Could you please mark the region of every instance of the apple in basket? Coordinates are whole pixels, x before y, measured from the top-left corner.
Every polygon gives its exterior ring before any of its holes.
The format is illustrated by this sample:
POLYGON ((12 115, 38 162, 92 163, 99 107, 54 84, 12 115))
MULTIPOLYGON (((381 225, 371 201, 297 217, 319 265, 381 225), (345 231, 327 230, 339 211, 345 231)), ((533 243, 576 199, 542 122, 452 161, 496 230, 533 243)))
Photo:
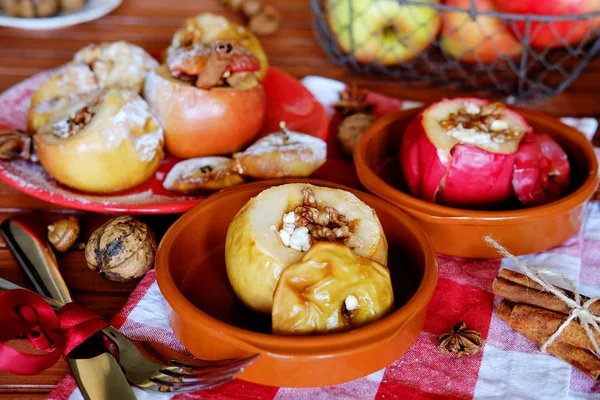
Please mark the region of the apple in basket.
MULTIPOLYGON (((594 36, 593 31, 600 26, 600 16, 589 19, 570 19, 548 22, 531 22, 530 31, 530 46, 540 49, 562 47, 568 44, 572 45, 594 36)), ((499 11, 524 15, 528 14, 544 16, 561 16, 586 14, 600 10, 600 0, 521 0, 517 1, 496 1, 499 11)), ((527 28, 527 21, 519 20, 514 22, 519 35, 524 38, 527 28)))
POLYGON ((477 208, 492 207, 505 204, 516 197, 524 205, 540 205, 557 199, 569 189, 570 179, 569 160, 562 148, 549 136, 532 133, 532 129, 518 113, 505 107, 503 103, 474 98, 443 99, 428 107, 414 118, 406 129, 401 146, 401 166, 410 192, 415 196, 427 201, 457 207, 477 208))
MULTIPOLYGON (((441 20, 437 10, 429 6, 411 5, 402 5, 396 0, 326 0, 326 16, 330 29, 337 38, 339 45, 343 51, 352 55, 360 62, 367 63, 379 63, 385 65, 393 65, 410 60, 429 46, 438 33, 441 24, 441 20)), ((423 0, 424 3, 440 4, 438 0, 423 0)))
MULTIPOLYGON (((444 22, 440 41, 440 45, 445 53, 464 62, 475 63, 491 63, 501 58, 511 58, 520 54, 523 48, 520 42, 513 36, 509 27, 504 25, 502 19, 488 16, 479 16, 473 21, 469 12, 471 5, 470 0, 446 0, 445 5, 460 7, 466 11, 444 11, 443 16, 444 22)), ((489 12, 498 11, 492 0, 475 0, 475 6, 478 12, 489 12)))

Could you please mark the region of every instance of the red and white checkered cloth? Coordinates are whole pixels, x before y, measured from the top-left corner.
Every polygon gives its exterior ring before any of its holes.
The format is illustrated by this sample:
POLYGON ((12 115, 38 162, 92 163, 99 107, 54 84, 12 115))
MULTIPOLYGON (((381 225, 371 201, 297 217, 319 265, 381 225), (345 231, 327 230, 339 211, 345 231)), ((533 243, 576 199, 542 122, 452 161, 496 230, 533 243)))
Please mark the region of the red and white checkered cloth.
MULTIPOLYGON (((567 364, 549 355, 541 353, 536 346, 510 328, 493 313, 499 301, 491 292, 491 285, 500 268, 513 268, 508 260, 478 260, 439 256, 439 281, 428 310, 424 329, 414 346, 402 357, 386 368, 361 379, 331 387, 300 389, 269 387, 237 380, 214 389, 181 395, 152 394, 135 389, 136 396, 140 399, 248 399, 312 400, 327 399, 357 400, 420 399, 600 399, 600 386, 567 364), (480 331, 487 342, 484 348, 475 355, 458 359, 451 355, 443 355, 436 349, 437 337, 462 319, 470 328, 480 331)), ((530 266, 553 270, 566 276, 578 285, 582 293, 592 296, 600 295, 600 203, 591 203, 582 231, 561 245, 542 253, 520 257, 530 266)), ((167 305, 157 286, 153 270, 145 276, 129 299, 125 307, 111 322, 132 339, 155 341, 183 351, 183 347, 174 335, 167 318, 167 305)), ((337 92, 344 87, 342 83, 310 76, 303 81, 322 103, 328 105, 337 99, 337 92)), ((83 399, 73 378, 68 375, 50 395, 50 399, 83 399)), ((597 128, 597 121, 593 119, 562 119, 591 137, 597 128)))

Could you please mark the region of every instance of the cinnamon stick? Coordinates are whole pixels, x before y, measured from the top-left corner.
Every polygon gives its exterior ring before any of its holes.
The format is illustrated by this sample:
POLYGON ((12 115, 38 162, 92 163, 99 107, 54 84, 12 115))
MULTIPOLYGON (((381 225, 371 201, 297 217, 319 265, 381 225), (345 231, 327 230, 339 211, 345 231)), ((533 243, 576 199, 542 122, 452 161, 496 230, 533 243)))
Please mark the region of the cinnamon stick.
MULTIPOLYGON (((547 292, 541 286, 524 275, 507 269, 500 270, 498 277, 494 280, 492 288, 495 295, 515 302, 528 304, 554 311, 567 315, 571 312, 571 309, 562 301, 551 293, 547 292)), ((596 316, 600 316, 600 302, 596 302, 590 306, 590 312, 596 316)), ((568 297, 574 298, 573 292, 562 288, 560 288, 568 297)), ((583 302, 587 301, 589 298, 585 296, 581 296, 583 302)))
MULTIPOLYGON (((495 313, 512 328, 537 345, 541 347, 556 330, 552 328, 552 324, 533 322, 531 321, 541 317, 543 322, 548 322, 536 307, 519 304, 503 299, 495 313)), ((547 347, 547 352, 557 357, 583 372, 595 381, 600 383, 600 359, 590 352, 580 347, 576 347, 561 340, 557 340, 547 347)))

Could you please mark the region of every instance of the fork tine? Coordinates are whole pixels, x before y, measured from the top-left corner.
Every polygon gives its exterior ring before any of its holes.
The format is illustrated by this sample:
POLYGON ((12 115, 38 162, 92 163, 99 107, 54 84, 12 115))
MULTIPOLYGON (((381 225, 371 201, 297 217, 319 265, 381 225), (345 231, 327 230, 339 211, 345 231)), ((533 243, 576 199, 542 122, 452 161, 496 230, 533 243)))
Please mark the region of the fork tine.
POLYGON ((203 384, 195 386, 191 386, 176 388, 167 388, 167 392, 176 393, 185 393, 197 391, 201 390, 205 390, 219 386, 227 383, 233 380, 233 376, 232 378, 224 379, 220 381, 214 383, 208 384, 203 384))
POLYGON ((213 369, 221 367, 246 366, 259 357, 259 355, 255 355, 250 357, 245 358, 241 358, 217 360, 195 360, 193 364, 184 362, 179 360, 171 360, 170 363, 173 366, 178 367, 192 371, 199 371, 207 369, 213 369))
POLYGON ((160 386, 169 391, 175 391, 184 390, 187 388, 196 388, 191 390, 200 390, 198 388, 204 388, 211 387, 222 384, 232 380, 236 377, 230 375, 223 377, 218 377, 207 379, 200 379, 186 382, 170 381, 165 381, 161 379, 155 378, 150 378, 150 381, 160 386))
POLYGON ((202 376, 213 376, 229 374, 237 374, 244 370, 245 365, 233 365, 233 366, 222 368, 217 368, 212 370, 208 369, 206 370, 192 371, 178 367, 172 366, 168 366, 164 367, 159 370, 162 374, 175 378, 184 378, 182 379, 193 378, 202 376))

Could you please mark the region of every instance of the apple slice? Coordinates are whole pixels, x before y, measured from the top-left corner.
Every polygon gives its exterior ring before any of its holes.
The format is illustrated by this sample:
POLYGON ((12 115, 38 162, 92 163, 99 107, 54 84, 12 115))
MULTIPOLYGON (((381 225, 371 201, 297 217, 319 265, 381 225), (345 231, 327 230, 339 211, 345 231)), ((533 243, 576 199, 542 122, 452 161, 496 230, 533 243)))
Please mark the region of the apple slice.
POLYGON ((487 206, 506 201, 512 196, 511 178, 515 154, 522 138, 530 129, 525 120, 517 113, 508 109, 501 103, 491 103, 487 100, 472 98, 458 98, 450 100, 445 99, 428 107, 413 119, 405 131, 401 146, 401 163, 403 173, 410 191, 413 195, 426 201, 461 207, 476 207, 487 206))
POLYGON ((280 335, 317 334, 344 331, 360 327, 382 318, 393 310, 394 296, 388 268, 371 260, 356 255, 347 247, 341 244, 324 242, 316 244, 297 262, 284 270, 274 293, 272 316, 272 333, 280 335))
POLYGON ((233 160, 226 157, 201 157, 181 161, 174 165, 167 175, 163 183, 163 187, 168 190, 179 193, 186 194, 201 192, 217 191, 232 186, 243 183, 245 179, 235 171, 233 160))
POLYGON ((383 265, 387 265, 387 243, 383 230, 374 210, 361 201, 354 195, 346 191, 307 184, 287 184, 267 189, 249 201, 238 213, 229 226, 226 242, 226 264, 228 276, 233 289, 242 302, 255 311, 270 314, 272 309, 273 293, 282 272, 285 268, 299 260, 315 241, 332 241, 343 243, 350 248, 358 255, 371 259, 383 265))
POLYGON ((570 188, 570 165, 567 155, 558 143, 545 134, 527 134, 523 139, 516 155, 512 184, 516 195, 523 204, 530 206, 545 204, 558 199, 570 188))

